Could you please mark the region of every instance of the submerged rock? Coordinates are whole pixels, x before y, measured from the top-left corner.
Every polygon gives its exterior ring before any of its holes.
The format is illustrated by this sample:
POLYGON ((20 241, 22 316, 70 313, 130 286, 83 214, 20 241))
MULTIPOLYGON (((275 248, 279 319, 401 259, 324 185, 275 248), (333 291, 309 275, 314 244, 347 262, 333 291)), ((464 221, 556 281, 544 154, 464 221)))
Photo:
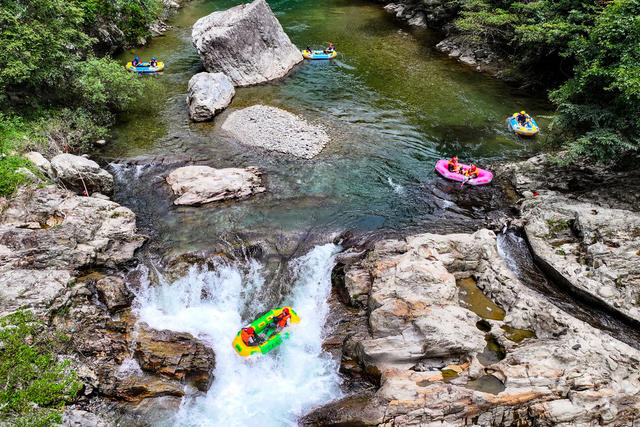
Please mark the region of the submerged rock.
POLYGON ((269 150, 290 154, 301 158, 310 159, 319 154, 330 139, 323 127, 307 123, 302 117, 274 107, 259 105, 256 105, 232 112, 222 124, 222 129, 238 139, 241 144, 259 147, 269 150))
POLYGON ((189 80, 187 102, 190 116, 193 121, 204 121, 211 120, 218 113, 228 106, 235 94, 235 90, 231 81, 224 73, 209 73, 203 72, 195 75, 189 80))
POLYGON ((177 169, 170 173, 166 179, 175 194, 179 197, 174 201, 174 205, 197 205, 230 199, 238 199, 245 198, 251 195, 265 191, 260 177, 261 173, 256 167, 216 169, 206 166, 186 166, 177 169))
POLYGON ((105 194, 112 194, 114 183, 113 176, 108 172, 103 169, 95 162, 83 157, 66 153, 55 156, 51 161, 51 166, 58 180, 67 187, 77 192, 82 193, 87 190, 89 194, 95 192, 99 192, 105 194))
POLYGON ((256 0, 251 3, 237 6, 225 11, 215 12, 198 20, 193 26, 192 39, 206 70, 210 72, 221 72, 227 75, 236 86, 244 86, 256 84, 283 77, 298 63, 303 60, 301 53, 292 43, 265 0, 256 0))

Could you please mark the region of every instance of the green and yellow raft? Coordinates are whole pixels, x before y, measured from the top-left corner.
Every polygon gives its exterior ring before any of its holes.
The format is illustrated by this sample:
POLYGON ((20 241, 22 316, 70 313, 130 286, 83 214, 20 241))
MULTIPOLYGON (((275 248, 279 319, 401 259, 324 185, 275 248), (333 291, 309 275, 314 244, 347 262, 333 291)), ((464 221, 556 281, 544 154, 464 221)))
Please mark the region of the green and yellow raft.
MULTIPOLYGON (((289 333, 286 328, 275 334, 258 346, 249 346, 244 343, 241 337, 241 329, 237 334, 232 343, 234 348, 240 356, 248 357, 254 354, 266 354, 281 344, 283 340, 289 338, 289 333)), ((267 325, 273 317, 278 316, 285 308, 289 308, 291 317, 290 322, 292 324, 301 322, 296 312, 290 307, 284 307, 268 311, 257 319, 250 323, 250 326, 254 327, 256 335, 265 332, 268 337, 274 330, 264 331, 267 325)))

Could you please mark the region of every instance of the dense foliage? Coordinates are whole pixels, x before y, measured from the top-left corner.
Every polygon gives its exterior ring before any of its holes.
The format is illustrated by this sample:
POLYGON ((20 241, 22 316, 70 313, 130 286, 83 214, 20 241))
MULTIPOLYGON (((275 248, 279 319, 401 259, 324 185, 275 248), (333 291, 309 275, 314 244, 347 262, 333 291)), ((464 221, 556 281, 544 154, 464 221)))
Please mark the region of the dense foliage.
POLYGON ((98 58, 106 42, 112 50, 134 44, 149 35, 149 26, 161 13, 161 0, 0 0, 0 132, 0 195, 12 194, 17 184, 25 180, 25 174, 18 171, 22 167, 33 168, 29 162, 18 157, 21 152, 29 148, 52 154, 61 151, 84 152, 90 142, 104 137, 116 114, 131 107, 135 101, 142 98, 153 83, 126 71, 122 65, 107 57, 98 58))
POLYGON ((69 339, 62 335, 52 337, 45 334, 41 325, 29 311, 19 311, 0 320, 0 376, 2 380, 0 388, 0 420, 12 425, 49 426, 62 421, 58 409, 74 399, 81 386, 74 371, 70 369, 68 361, 59 362, 53 351, 55 346, 69 339))
POLYGON ((488 47, 508 58, 513 66, 512 73, 538 89, 559 88, 551 93, 551 99, 559 106, 554 123, 554 137, 570 149, 573 158, 588 156, 603 162, 615 163, 628 154, 638 152, 640 145, 639 131, 640 93, 640 0, 518 0, 445 0, 439 3, 443 10, 453 11, 454 31, 478 48, 488 47))

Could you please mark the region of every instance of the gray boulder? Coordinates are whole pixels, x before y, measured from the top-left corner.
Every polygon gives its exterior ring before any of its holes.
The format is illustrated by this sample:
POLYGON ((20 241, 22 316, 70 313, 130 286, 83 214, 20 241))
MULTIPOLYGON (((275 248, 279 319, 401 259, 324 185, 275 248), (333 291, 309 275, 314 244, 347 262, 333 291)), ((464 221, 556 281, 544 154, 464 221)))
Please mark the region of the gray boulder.
POLYGON ((265 0, 255 0, 254 2, 237 6, 225 11, 215 12, 198 20, 193 26, 192 40, 207 71, 212 72, 223 72, 232 80, 235 86, 243 86, 252 85, 284 77, 295 65, 303 60, 300 52, 292 43, 265 0))
POLYGON ((204 121, 211 120, 218 113, 226 108, 230 103, 235 94, 235 90, 232 81, 224 73, 211 73, 203 72, 195 75, 189 80, 187 102, 190 116, 193 121, 204 121))
POLYGON ((253 194, 265 191, 260 177, 261 173, 257 168, 249 167, 244 169, 236 168, 216 169, 206 166, 185 166, 177 169, 170 173, 166 180, 178 198, 174 201, 174 205, 196 205, 231 199, 239 199, 247 197, 253 194))
POLYGON ((25 159, 26 158, 30 161, 43 173, 50 178, 54 178, 55 176, 52 169, 51 164, 41 153, 37 152, 29 152, 24 155, 25 159))
POLYGON ((259 105, 255 105, 250 107, 232 112, 222 124, 222 129, 236 138, 244 145, 261 147, 265 149, 289 154, 306 159, 311 159, 321 152, 330 139, 322 126, 314 125, 306 122, 302 117, 274 107, 259 105))
POLYGON ((58 180, 68 188, 81 193, 86 189, 89 193, 98 192, 105 194, 112 194, 114 185, 113 175, 103 169, 95 162, 86 158, 66 153, 55 156, 51 161, 52 168, 58 180))

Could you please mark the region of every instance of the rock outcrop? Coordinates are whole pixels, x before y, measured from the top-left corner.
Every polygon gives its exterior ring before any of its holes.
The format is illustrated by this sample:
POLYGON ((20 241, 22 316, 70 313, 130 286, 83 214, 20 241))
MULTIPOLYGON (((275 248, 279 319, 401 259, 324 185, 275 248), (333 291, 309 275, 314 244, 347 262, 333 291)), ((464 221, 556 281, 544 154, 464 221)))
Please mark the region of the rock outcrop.
POLYGON ((195 75, 189 80, 188 89, 187 104, 189 109, 189 113, 192 120, 197 122, 211 120, 218 113, 227 107, 235 94, 235 90, 231 81, 224 73, 209 73, 203 72, 195 75))
POLYGON ((520 209, 526 232, 533 253, 541 267, 579 291, 585 292, 607 304, 613 309, 640 322, 640 211, 640 194, 628 190, 640 182, 640 174, 636 172, 627 173, 606 171, 595 165, 587 165, 584 171, 577 171, 568 178, 564 168, 554 163, 544 154, 519 163, 509 165, 503 169, 523 198, 520 202, 520 209))
POLYGON ((498 254, 495 235, 486 229, 472 234, 437 235, 427 234, 377 242, 364 259, 344 266, 346 278, 351 274, 352 287, 343 289, 351 299, 360 300, 353 293, 368 289, 367 305, 359 310, 366 324, 350 329, 343 345, 343 372, 370 377, 379 385, 378 389, 347 397, 315 410, 301 420, 301 425, 401 425, 406 426, 443 425, 513 426, 520 425, 629 425, 640 416, 640 389, 637 367, 640 362, 640 352, 560 310, 518 280, 498 254), (454 284, 468 278, 476 278, 479 299, 472 299, 454 284), (488 296, 505 311, 504 317, 488 310, 488 296))
POLYGON ((196 388, 202 391, 207 391, 213 379, 212 373, 215 365, 215 358, 212 350, 193 338, 190 334, 167 331, 157 331, 149 328, 144 324, 140 324, 137 333, 136 346, 134 355, 142 370, 156 373, 169 378, 179 380, 187 380, 193 383, 196 388))
POLYGON ((289 154, 306 159, 311 159, 321 152, 324 147, 329 141, 329 137, 321 126, 309 124, 301 117, 274 107, 259 105, 254 106, 231 112, 222 125, 222 129, 238 139, 241 144, 289 154))
POLYGON ((192 39, 206 70, 210 72, 221 72, 227 75, 236 86, 248 86, 284 77, 295 65, 303 60, 300 51, 292 43, 265 0, 256 0, 251 3, 237 6, 225 11, 215 12, 198 20, 193 26, 192 39))
POLYGON ((84 193, 85 189, 90 193, 97 192, 109 195, 113 193, 114 180, 112 175, 103 169, 95 162, 89 159, 82 157, 66 153, 57 155, 51 159, 51 166, 58 180, 66 187, 79 193, 84 193))
POLYGON ((232 199, 241 199, 257 193, 264 192, 266 188, 262 186, 261 174, 260 170, 254 167, 248 167, 243 169, 237 168, 216 169, 206 166, 185 166, 172 171, 166 179, 175 194, 179 197, 174 201, 174 205, 197 205, 232 199))

